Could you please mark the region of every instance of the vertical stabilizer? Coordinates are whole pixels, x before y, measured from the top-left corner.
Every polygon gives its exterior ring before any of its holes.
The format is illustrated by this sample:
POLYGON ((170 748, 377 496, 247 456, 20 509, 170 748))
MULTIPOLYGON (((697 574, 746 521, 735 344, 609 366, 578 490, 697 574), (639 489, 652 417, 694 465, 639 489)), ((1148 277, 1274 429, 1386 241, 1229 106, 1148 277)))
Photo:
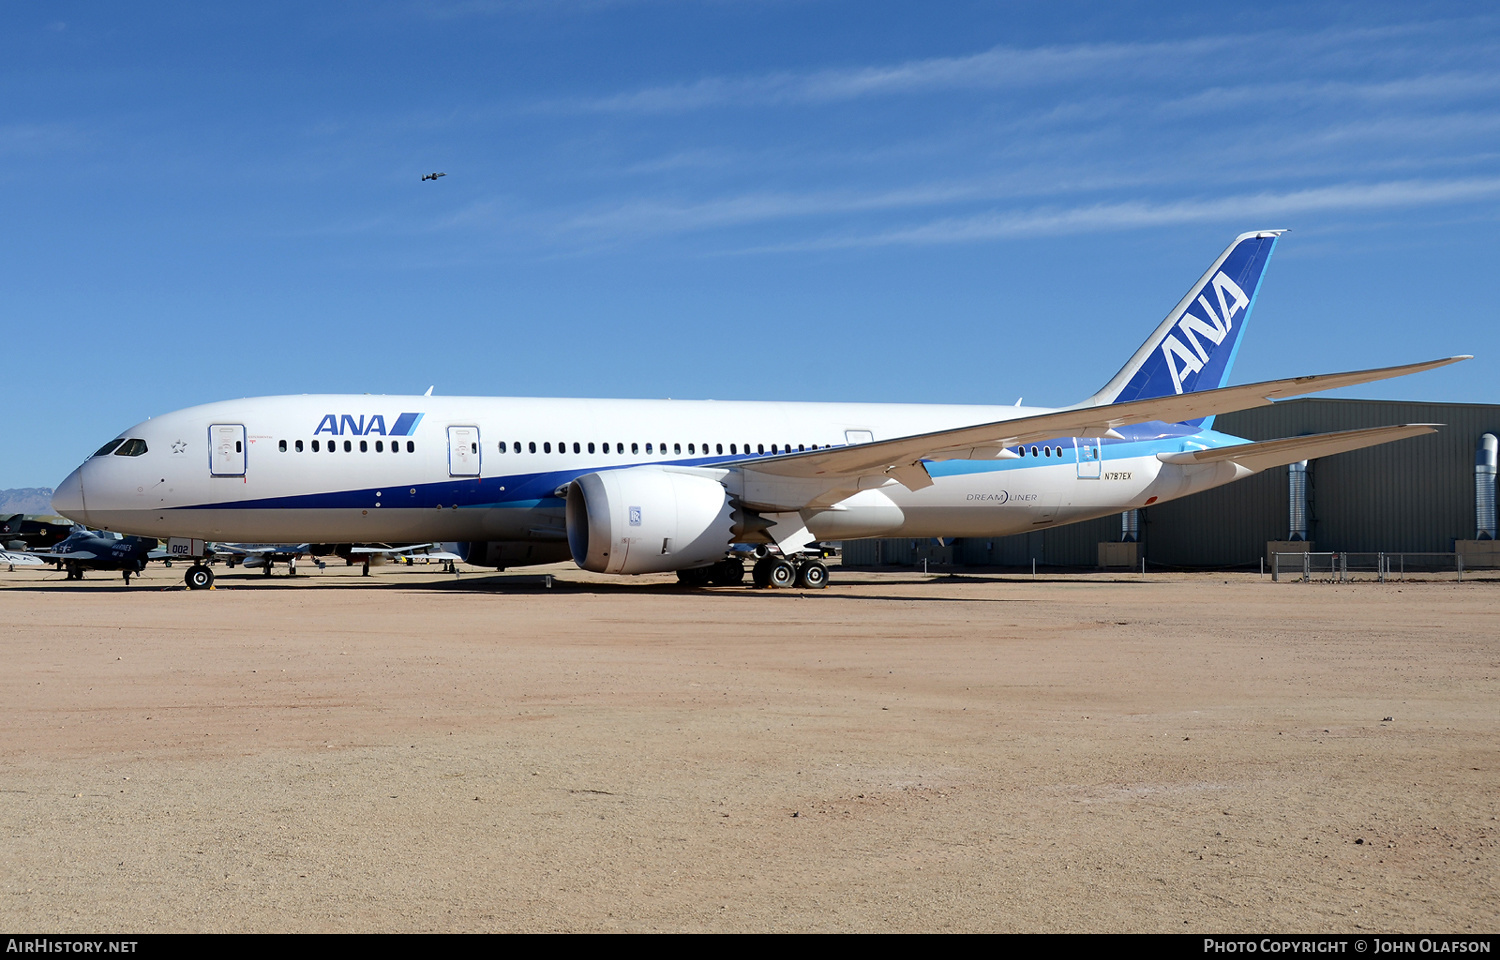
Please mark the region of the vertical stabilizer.
POLYGON ((1217 259, 1127 363, 1102 389, 1080 406, 1103 405, 1224 387, 1275 243, 1283 230, 1264 230, 1240 235, 1217 259))

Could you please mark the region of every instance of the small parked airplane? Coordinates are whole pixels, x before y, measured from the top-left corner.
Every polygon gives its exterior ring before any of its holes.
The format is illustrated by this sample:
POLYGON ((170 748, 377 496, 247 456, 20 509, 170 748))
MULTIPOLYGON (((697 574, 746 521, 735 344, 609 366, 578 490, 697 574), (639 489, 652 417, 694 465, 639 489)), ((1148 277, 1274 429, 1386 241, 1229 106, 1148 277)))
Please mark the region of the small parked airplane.
POLYGON ((60 569, 66 569, 68 580, 83 580, 85 570, 120 570, 128 586, 132 576, 142 573, 148 560, 166 557, 158 549, 160 545, 156 539, 131 536, 119 537, 105 535, 80 528, 49 550, 30 552, 22 555, 37 558, 43 562, 52 562, 60 569))

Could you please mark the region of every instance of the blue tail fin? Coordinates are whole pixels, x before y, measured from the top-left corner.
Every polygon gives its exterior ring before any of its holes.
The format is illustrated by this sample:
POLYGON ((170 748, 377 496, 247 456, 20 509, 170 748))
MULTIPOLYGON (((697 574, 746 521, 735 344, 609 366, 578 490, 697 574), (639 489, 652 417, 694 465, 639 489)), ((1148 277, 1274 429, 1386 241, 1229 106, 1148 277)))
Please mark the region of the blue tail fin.
POLYGON ((1231 244, 1169 314, 1123 368, 1084 405, 1111 404, 1225 386, 1267 264, 1282 229, 1244 233, 1231 244))

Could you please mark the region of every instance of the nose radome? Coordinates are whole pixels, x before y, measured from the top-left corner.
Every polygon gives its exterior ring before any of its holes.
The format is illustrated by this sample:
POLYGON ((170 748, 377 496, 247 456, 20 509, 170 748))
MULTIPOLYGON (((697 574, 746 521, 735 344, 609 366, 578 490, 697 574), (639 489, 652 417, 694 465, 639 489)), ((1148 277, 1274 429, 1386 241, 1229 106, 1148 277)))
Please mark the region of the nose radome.
POLYGON ((55 490, 51 502, 53 512, 70 519, 87 525, 88 520, 82 480, 82 467, 72 472, 55 490))

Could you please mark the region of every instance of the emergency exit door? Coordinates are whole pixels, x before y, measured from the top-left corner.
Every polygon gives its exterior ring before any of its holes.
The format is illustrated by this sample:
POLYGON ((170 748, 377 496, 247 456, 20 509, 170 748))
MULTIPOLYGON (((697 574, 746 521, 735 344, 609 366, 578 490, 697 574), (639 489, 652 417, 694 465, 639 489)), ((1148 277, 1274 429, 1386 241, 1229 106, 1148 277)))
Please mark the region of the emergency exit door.
POLYGON ((210 471, 212 476, 239 477, 246 475, 246 430, 243 424, 214 424, 209 426, 210 471))
POLYGON ((449 426, 448 430, 449 448, 450 477, 476 477, 480 476, 481 452, 478 426, 449 426))

